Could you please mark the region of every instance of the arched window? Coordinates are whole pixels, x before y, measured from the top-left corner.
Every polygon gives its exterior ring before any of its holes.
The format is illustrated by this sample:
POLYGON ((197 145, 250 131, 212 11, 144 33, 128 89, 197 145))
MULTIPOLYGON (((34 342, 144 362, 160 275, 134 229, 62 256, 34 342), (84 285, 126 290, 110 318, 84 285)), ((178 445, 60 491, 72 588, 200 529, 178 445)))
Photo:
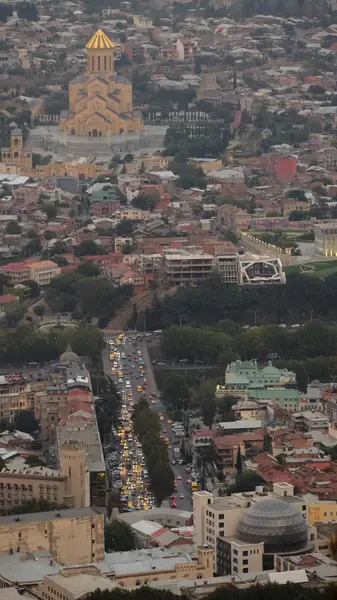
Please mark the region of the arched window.
POLYGON ((19 143, 19 141, 16 137, 14 140, 14 144, 16 147, 19 143))
POLYGON ((104 56, 104 69, 106 72, 107 68, 107 58, 108 57, 104 56))
POLYGON ((92 57, 92 70, 94 70, 94 57, 92 57))
POLYGON ((13 154, 14 158, 18 158, 19 156, 18 152, 14 152, 14 156, 13 154))
POLYGON ((98 71, 102 70, 101 69, 101 62, 100 58, 102 57, 98 56, 97 58, 98 64, 98 71))

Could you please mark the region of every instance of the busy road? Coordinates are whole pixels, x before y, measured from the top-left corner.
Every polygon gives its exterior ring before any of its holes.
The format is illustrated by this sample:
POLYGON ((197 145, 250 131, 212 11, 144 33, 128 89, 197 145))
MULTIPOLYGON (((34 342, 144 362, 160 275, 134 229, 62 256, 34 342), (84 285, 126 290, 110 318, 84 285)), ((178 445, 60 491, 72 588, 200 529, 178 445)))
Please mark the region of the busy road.
POLYGON ((162 427, 161 436, 166 440, 172 469, 175 477, 176 489, 172 497, 168 500, 172 507, 183 510, 192 511, 192 479, 191 466, 184 463, 180 453, 180 444, 185 432, 182 424, 173 422, 168 418, 157 388, 147 348, 147 344, 154 334, 148 334, 113 335, 105 335, 106 347, 103 353, 103 364, 105 373, 113 378, 122 397, 122 425, 118 434, 122 442, 121 451, 121 463, 120 467, 122 483, 122 497, 127 496, 128 509, 153 508, 154 502, 147 485, 147 474, 140 444, 133 432, 131 417, 134 404, 142 397, 146 397, 152 409, 159 414, 162 427))

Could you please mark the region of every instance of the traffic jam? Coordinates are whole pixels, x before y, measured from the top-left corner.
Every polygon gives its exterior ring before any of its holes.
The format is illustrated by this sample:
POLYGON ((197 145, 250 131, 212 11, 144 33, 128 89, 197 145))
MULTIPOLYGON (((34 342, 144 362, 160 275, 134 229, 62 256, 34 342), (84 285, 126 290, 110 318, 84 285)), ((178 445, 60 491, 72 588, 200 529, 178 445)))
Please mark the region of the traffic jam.
POLYGON ((145 397, 159 416, 161 423, 161 438, 165 441, 168 448, 170 460, 175 476, 175 489, 169 500, 171 508, 187 508, 191 503, 191 493, 198 490, 198 484, 192 480, 196 477, 191 464, 186 464, 181 455, 181 441, 186 435, 185 428, 181 422, 174 422, 166 417, 164 408, 160 400, 160 395, 155 391, 150 392, 147 378, 146 367, 141 344, 150 334, 137 334, 127 335, 123 333, 118 336, 108 340, 110 372, 122 399, 120 426, 117 430, 112 432, 117 440, 119 450, 118 465, 114 455, 113 472, 113 478, 118 479, 118 485, 121 489, 121 509, 128 511, 156 508, 155 501, 150 488, 146 466, 141 444, 133 429, 132 417, 134 405, 141 397, 145 397))

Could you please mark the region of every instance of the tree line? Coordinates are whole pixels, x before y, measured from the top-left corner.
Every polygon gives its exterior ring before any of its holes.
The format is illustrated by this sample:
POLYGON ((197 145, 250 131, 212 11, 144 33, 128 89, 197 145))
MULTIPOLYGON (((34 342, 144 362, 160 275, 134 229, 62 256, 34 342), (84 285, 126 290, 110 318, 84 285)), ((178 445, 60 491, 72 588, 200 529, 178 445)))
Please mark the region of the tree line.
POLYGON ((164 439, 160 438, 161 432, 161 427, 158 414, 152 411, 146 399, 142 398, 136 405, 134 409, 133 418, 134 430, 140 439, 147 467, 152 491, 158 505, 173 492, 174 486, 174 475, 170 465, 167 446, 164 439))
POLYGON ((324 280, 307 275, 288 274, 285 285, 247 286, 224 283, 217 274, 201 282, 194 287, 179 287, 175 294, 165 296, 162 300, 155 296, 150 307, 138 316, 140 329, 145 317, 147 330, 153 330, 163 328, 182 322, 183 324, 214 325, 224 319, 229 319, 241 325, 256 325, 290 323, 302 323, 314 319, 321 319, 325 321, 335 321, 335 307, 337 303, 337 275, 331 275, 324 280))
POLYGON ((35 331, 31 325, 21 325, 14 329, 6 329, 2 328, 0 332, 0 364, 23 365, 21 364, 32 362, 42 363, 50 361, 57 360, 65 349, 70 344, 74 352, 80 356, 87 357, 95 361, 99 360, 104 344, 102 332, 98 328, 87 325, 81 325, 76 328, 67 328, 62 330, 58 328, 54 328, 48 332, 44 331, 35 331))
POLYGON ((100 271, 98 267, 87 263, 84 263, 78 267, 77 271, 69 271, 52 280, 50 285, 46 293, 46 300, 53 313, 72 312, 76 318, 83 318, 91 320, 92 318, 97 317, 99 326, 104 327, 107 325, 109 320, 115 313, 132 294, 132 285, 116 285, 104 278, 100 276, 100 271))
MULTIPOLYGON (((337 593, 337 588, 336 584, 330 584, 326 586, 312 587, 295 584, 287 583, 283 585, 273 584, 265 584, 267 585, 256 584, 243 588, 236 587, 230 583, 229 584, 220 586, 213 592, 204 597, 208 600, 271 600, 284 600, 284 598, 290 598, 293 600, 335 600, 337 593)), ((146 586, 140 588, 131 590, 126 590, 122 588, 116 588, 112 591, 108 590, 97 590, 88 595, 88 600, 177 600, 183 597, 163 589, 156 589, 146 586)))
POLYGON ((181 151, 185 151, 189 157, 218 157, 226 151, 230 138, 229 127, 230 119, 225 125, 223 120, 216 122, 182 123, 173 124, 168 127, 164 141, 164 155, 170 156, 174 156, 181 151))
POLYGON ((314 379, 329 381, 337 374, 337 326, 325 324, 314 320, 302 327, 293 329, 282 328, 276 325, 268 325, 244 330, 237 328, 235 323, 228 321, 220 321, 218 325, 212 327, 172 326, 164 330, 161 347, 164 355, 175 363, 182 360, 198 365, 207 363, 218 364, 226 368, 227 364, 237 359, 251 360, 256 359, 261 362, 265 362, 269 359, 273 359, 275 366, 295 371, 298 379, 299 387, 304 391, 309 382, 314 379))

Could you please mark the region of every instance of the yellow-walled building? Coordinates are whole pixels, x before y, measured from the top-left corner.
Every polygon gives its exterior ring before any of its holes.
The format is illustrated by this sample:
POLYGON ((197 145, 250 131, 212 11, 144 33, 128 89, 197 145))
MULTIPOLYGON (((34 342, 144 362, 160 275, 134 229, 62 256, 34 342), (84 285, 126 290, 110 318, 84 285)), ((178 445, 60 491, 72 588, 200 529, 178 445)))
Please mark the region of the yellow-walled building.
POLYGON ((90 137, 101 137, 108 134, 122 134, 137 131, 143 128, 139 114, 133 113, 132 100, 132 84, 123 76, 118 75, 114 69, 115 45, 102 30, 98 29, 86 45, 87 55, 87 69, 84 74, 76 77, 69 83, 69 112, 61 114, 61 128, 71 135, 84 135, 90 137))
POLYGON ((319 501, 308 505, 308 524, 313 525, 318 522, 327 523, 333 520, 337 520, 337 502, 319 501))

